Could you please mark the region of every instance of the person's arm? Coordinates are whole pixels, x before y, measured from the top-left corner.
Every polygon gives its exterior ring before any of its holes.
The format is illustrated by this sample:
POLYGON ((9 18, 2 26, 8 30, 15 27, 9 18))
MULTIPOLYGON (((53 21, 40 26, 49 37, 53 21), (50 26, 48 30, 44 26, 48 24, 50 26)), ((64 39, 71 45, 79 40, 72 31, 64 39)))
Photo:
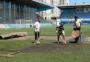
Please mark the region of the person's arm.
POLYGON ((77 28, 78 27, 76 23, 76 20, 74 23, 74 28, 77 28))
POLYGON ((35 28, 35 24, 33 24, 33 28, 35 28))
POLYGON ((56 33, 58 31, 58 27, 56 27, 56 33))
POLYGON ((80 28, 82 24, 82 20, 80 20, 80 28))
POLYGON ((37 25, 36 21, 33 26, 33 28, 36 28, 36 23, 37 25))
POLYGON ((63 31, 64 29, 64 24, 62 27, 63 31))

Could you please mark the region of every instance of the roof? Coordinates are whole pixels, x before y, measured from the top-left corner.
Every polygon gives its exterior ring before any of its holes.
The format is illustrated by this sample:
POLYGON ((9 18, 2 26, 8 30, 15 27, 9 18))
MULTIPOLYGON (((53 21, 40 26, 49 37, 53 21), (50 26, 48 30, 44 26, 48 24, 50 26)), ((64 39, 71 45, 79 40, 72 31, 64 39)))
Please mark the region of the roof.
POLYGON ((64 6, 59 6, 57 7, 61 9, 70 8, 83 8, 90 7, 90 5, 66 5, 68 6, 62 5, 64 6))
MULTIPOLYGON (((31 7, 39 9, 37 10, 39 11, 43 11, 43 10, 52 9, 53 7, 54 6, 41 2, 40 2, 36 0, 5 0, 6 1, 8 2, 12 2, 12 3, 24 5, 24 4, 31 7), (42 8, 43 8, 44 9, 42 9, 42 8)), ((0 1, 5 1, 2 0, 0 0, 0 1)))
POLYGON ((39 2, 36 0, 35 1, 33 0, 33 7, 37 8, 39 12, 40 11, 46 10, 50 9, 53 9, 55 7, 53 5, 49 5, 49 4, 43 2, 39 2))

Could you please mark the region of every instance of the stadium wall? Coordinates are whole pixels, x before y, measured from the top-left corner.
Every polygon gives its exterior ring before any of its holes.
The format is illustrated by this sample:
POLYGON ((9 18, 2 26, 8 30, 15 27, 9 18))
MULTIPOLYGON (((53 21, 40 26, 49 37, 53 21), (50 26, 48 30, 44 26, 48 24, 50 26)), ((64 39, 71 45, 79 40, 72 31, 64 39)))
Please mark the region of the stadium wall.
MULTIPOLYGON (((0 24, 0 28, 33 28, 33 24, 0 24)), ((49 23, 41 23, 41 28, 48 27, 49 27, 53 25, 49 23)))
POLYGON ((53 8, 49 5, 45 4, 42 2, 37 2, 37 0, 36 1, 34 0, 29 0, 31 1, 27 0, 19 0, 21 1, 15 0, 0 0, 0 28, 31 28, 29 27, 33 25, 32 24, 37 20, 36 12, 47 10, 53 8))
POLYGON ((0 1, 0 24, 21 24, 32 23, 30 22, 35 21, 36 17, 36 16, 35 12, 38 10, 35 8, 33 8, 26 5, 13 3, 5 1, 0 1))

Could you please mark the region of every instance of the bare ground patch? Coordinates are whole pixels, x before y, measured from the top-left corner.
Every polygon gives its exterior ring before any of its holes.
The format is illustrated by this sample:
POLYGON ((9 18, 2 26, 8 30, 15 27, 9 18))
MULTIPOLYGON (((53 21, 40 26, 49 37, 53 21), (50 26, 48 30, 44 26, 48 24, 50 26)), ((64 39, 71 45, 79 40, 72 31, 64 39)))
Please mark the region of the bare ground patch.
MULTIPOLYGON (((90 42, 88 41, 89 42, 85 44, 68 44, 66 45, 54 43, 55 42, 57 42, 57 37, 55 36, 42 36, 40 37, 41 41, 46 42, 44 43, 40 42, 43 43, 39 45, 35 45, 28 47, 26 47, 19 50, 22 52, 29 53, 29 52, 33 53, 34 52, 45 52, 46 54, 46 52, 59 51, 57 52, 64 51, 71 51, 75 52, 79 51, 83 49, 83 47, 88 47, 89 46, 90 48, 89 44, 87 44, 90 42)), ((22 37, 11 39, 9 40, 28 40, 26 39, 34 40, 34 36, 25 36, 27 37, 22 37)), ((88 37, 84 39, 87 39, 85 40, 90 40, 90 37, 88 37)), ((66 37, 67 41, 68 40, 72 37, 66 37)))
MULTIPOLYGON (((44 44, 45 43, 38 45, 33 45, 33 46, 21 49, 22 52, 48 52, 52 51, 50 52, 55 51, 59 51, 57 52, 64 51, 71 51, 76 52, 84 49, 82 48, 84 47, 88 47, 90 45, 86 43, 81 44, 83 43, 79 44, 68 44, 66 45, 54 43, 55 42, 57 42, 57 37, 55 36, 41 36, 41 38, 40 39, 44 42, 46 43, 44 44)), ((28 38, 33 40, 34 38, 35 37, 31 36, 28 38)), ((72 37, 66 37, 67 41, 68 40, 72 37)), ((84 39, 90 39, 90 37, 86 38, 84 39)), ((86 42, 86 41, 85 40, 85 42, 86 42)), ((88 42, 89 42, 89 41, 88 40, 88 42)))

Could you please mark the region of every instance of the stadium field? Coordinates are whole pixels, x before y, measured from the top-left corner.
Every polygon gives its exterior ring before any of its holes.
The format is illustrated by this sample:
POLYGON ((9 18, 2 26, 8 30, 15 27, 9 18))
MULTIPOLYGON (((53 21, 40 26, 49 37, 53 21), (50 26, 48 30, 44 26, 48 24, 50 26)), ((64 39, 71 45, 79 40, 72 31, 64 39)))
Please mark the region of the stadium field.
MULTIPOLYGON (((32 28, 26 28, 24 29, 0 29, 0 34, 2 34, 14 32, 27 32, 29 36, 33 36, 34 35, 34 31, 33 33, 34 29, 32 28)), ((51 26, 47 27, 41 28, 41 35, 46 36, 55 36, 56 34, 56 30, 55 26, 51 26)), ((89 33, 90 29, 90 25, 84 25, 86 26, 82 26, 82 34, 85 36, 90 36, 90 31, 89 33)), ((65 25, 65 28, 66 36, 70 36, 73 29, 72 25, 65 25)))
MULTIPOLYGON (((15 40, 9 39, 11 40, 0 40, 0 62, 90 62, 90 46, 89 42, 88 44, 75 44, 61 45, 63 44, 57 45, 59 44, 53 43, 52 41, 42 40, 44 39, 40 40, 41 42, 41 44, 39 45, 35 45, 31 42, 33 42, 33 39, 21 40, 15 40), (19 51, 18 53, 14 54, 12 55, 14 56, 9 56, 7 55, 12 53, 16 52, 19 51)), ((0 29, 0 34, 3 34, 13 32, 29 32, 27 33, 31 36, 33 36, 33 29, 0 29)), ((46 36, 54 36, 56 35, 55 31, 55 27, 49 27, 47 28, 42 28, 41 33, 41 35, 46 36)), ((81 27, 84 29, 82 31, 83 35, 88 36, 90 36, 89 30, 90 30, 89 26, 85 26, 81 27)), ((65 26, 66 35, 69 36, 70 36, 71 30, 72 32, 72 27, 67 25, 68 26, 65 26)))

